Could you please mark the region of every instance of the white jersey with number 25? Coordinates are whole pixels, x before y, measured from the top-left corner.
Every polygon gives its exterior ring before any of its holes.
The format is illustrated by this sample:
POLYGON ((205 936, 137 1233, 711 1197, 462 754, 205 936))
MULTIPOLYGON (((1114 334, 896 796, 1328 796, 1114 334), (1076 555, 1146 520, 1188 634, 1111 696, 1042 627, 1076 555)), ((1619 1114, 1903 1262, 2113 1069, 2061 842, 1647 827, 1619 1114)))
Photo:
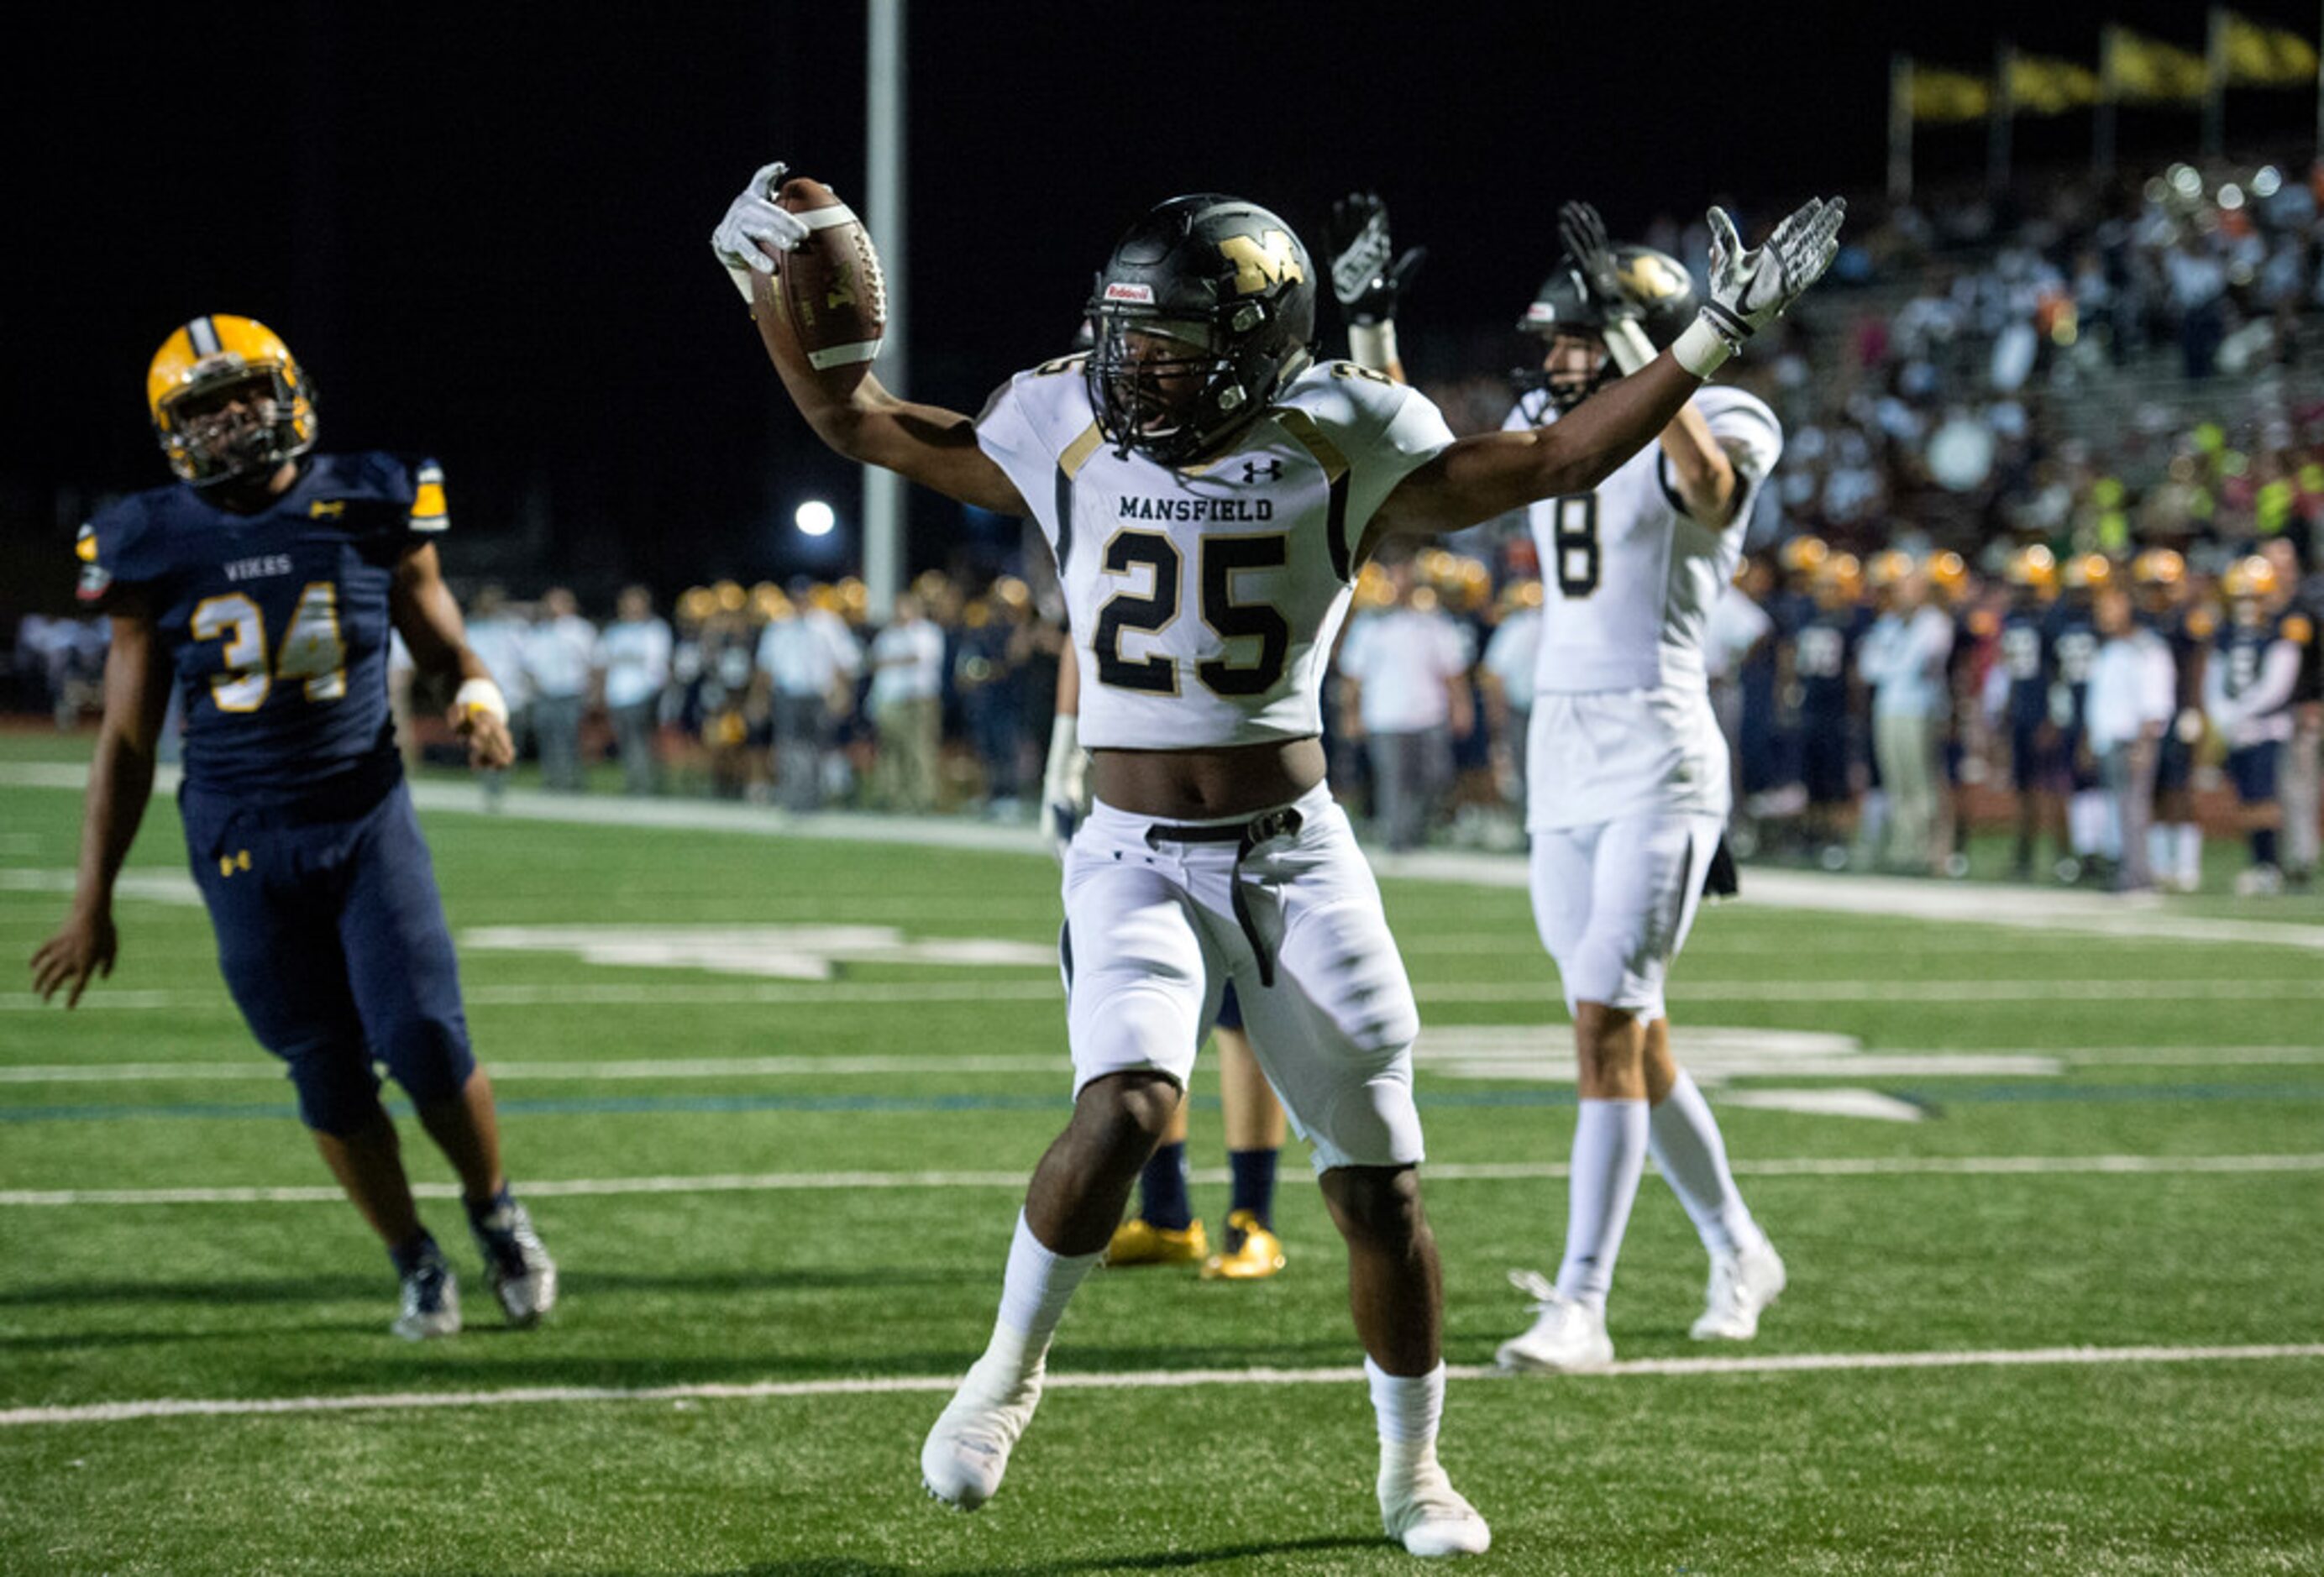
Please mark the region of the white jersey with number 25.
POLYGON ((1348 362, 1323 362, 1301 372, 1224 455, 1176 470, 1107 444, 1096 425, 1078 355, 1019 374, 995 393, 976 423, 979 446, 1006 472, 1036 517, 1057 559, 1080 677, 1079 740, 1089 749, 1204 749, 1294 739, 1321 733, 1320 685, 1351 597, 1357 548, 1373 514, 1399 481, 1453 441, 1440 412, 1423 394, 1348 362))

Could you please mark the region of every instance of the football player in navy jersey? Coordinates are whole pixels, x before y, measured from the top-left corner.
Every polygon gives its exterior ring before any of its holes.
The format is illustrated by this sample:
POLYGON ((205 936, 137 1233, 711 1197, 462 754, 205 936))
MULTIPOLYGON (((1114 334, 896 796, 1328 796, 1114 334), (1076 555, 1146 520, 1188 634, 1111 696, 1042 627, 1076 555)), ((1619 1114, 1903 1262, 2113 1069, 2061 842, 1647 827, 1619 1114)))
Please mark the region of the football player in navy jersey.
POLYGON ((381 1061, 413 1100, 425 1128, 455 1167, 490 1284, 512 1324, 533 1324, 555 1302, 557 1270, 503 1175, 491 1083, 473 1057, 449 936, 394 742, 386 674, 391 632, 401 634, 421 672, 457 683, 453 718, 478 767, 506 767, 512 754, 503 696, 465 639, 459 611, 441 577, 434 539, 447 524, 440 471, 382 454, 317 455, 314 392, 283 341, 254 319, 221 314, 191 319, 166 339, 148 370, 148 410, 178 483, 124 499, 81 529, 82 602, 109 615, 113 634, 72 912, 31 960, 36 991, 76 1004, 93 974, 110 974, 118 948, 111 895, 152 788, 156 742, 173 691, 184 708, 181 813, 194 876, 211 915, 226 984, 257 1039, 287 1063, 302 1120, 348 1196, 385 1244, 402 1284, 394 1333, 410 1340, 452 1334, 461 1325, 455 1277, 416 1210, 374 1064, 381 1061))
POLYGON ((2144 550, 2132 562, 2143 617, 2167 643, 2176 675, 2176 708, 2172 725, 2165 731, 2158 747, 2153 822, 2150 831, 2149 866, 2162 886, 2190 893, 2200 887, 2202 835, 2196 818, 2191 785, 2194 752, 2204 733, 2203 695, 2205 658, 2218 624, 2209 606, 2191 600, 2184 559, 2179 552, 2166 548, 2144 550))
POLYGON ((2070 853, 2060 861, 2053 874, 2063 883, 2107 876, 2105 845, 2109 816, 2096 760, 2089 747, 2086 728, 2089 677, 2100 643, 2093 611, 2094 596, 2108 584, 2113 567, 2104 554, 2088 553, 2070 557, 2060 568, 2064 593, 2050 611, 2043 631, 2052 678, 2051 715, 2059 735, 2060 770, 2070 792, 2065 808, 2070 853))
POLYGON ((2280 802, 2280 763, 2283 747, 2293 733, 2292 705, 2306 652, 2317 638, 2313 622, 2302 613, 2286 608, 2281 576, 2268 558, 2255 554, 2233 564, 2222 577, 2221 591, 2229 609, 2205 677, 2205 710, 2230 746, 2226 767, 2237 792, 2250 849, 2251 865, 2236 879, 2238 895, 2273 894, 2283 890, 2278 847, 2283 815, 2280 802))
POLYGON ((2045 633, 2049 608, 2057 592, 2056 560, 2047 548, 2037 545, 2016 550, 2007 562, 2006 576, 2012 589, 2010 606, 2002 622, 1997 660, 1987 675, 1986 710, 1989 719, 2006 723, 2016 810, 2015 844, 2011 873, 2020 881, 2032 879, 2037 833, 2048 828, 2061 858, 2065 850, 2059 798, 2058 729, 2051 715, 2052 657, 2045 633))

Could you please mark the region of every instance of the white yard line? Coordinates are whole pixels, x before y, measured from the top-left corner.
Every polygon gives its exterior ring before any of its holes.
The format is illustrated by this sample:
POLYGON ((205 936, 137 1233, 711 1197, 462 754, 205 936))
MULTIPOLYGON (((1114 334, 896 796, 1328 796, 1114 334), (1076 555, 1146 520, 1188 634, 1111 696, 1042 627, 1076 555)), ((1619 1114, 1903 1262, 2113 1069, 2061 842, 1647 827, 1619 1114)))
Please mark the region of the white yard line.
MULTIPOLYGON (((1754 866, 1744 876, 1746 904, 1755 907, 2172 941, 2281 945, 2324 952, 2324 925, 2193 916, 2106 894, 2015 886, 1807 872, 1754 866)), ((508 820, 725 833, 766 837, 911 845, 1046 858, 1047 845, 1031 827, 840 813, 796 817, 769 807, 684 799, 634 799, 615 796, 552 796, 534 790, 511 790, 497 814, 508 820)), ((1522 855, 1449 851, 1400 855, 1372 851, 1370 860, 1382 876, 1505 889, 1524 889, 1528 880, 1522 855)), ((0 763, 0 788, 84 791, 88 770, 70 763, 0 763)), ((412 784, 415 802, 431 814, 487 815, 480 790, 467 784, 424 779, 412 784)), ((156 792, 173 792, 177 773, 166 768, 157 774, 156 792)))
MULTIPOLYGON (((487 1065, 495 1081, 552 1080, 586 1083, 798 1076, 904 1076, 918 1079, 942 1074, 1054 1074, 1069 1062, 1061 1048, 1057 1053, 993 1056, 768 1056, 651 1060, 497 1060, 487 1065)), ((2087 1067, 2211 1068, 2324 1065, 2324 1046, 2258 1045, 1882 1049, 1809 1061, 1772 1062, 1751 1072, 1788 1076, 1849 1077, 1871 1070, 1891 1074, 1908 1065, 1916 1075, 1987 1074, 2001 1065, 2018 1073, 2037 1063, 2087 1067)), ((78 1084, 281 1083, 281 1065, 255 1058, 231 1062, 0 1065, 0 1084, 78 1084)), ((1488 1059, 1462 1052, 1439 1051, 1425 1038, 1419 1048, 1421 1065, 1443 1073, 1456 1065, 1482 1068, 1488 1059)), ((1531 1042, 1563 1029, 1562 1023, 1527 1026, 1527 1066, 1547 1055, 1531 1042)), ((1467 1026, 1436 1030, 1436 1038, 1448 1040, 1467 1026)), ((1572 1076, 1572 1067, 1550 1066, 1561 1083, 1572 1076)), ((1703 1055, 1683 1046, 1690 1067, 1703 1055)), ((1517 1077, 1517 1058, 1505 1071, 1517 1077)))
MULTIPOLYGON (((2278 1174, 2324 1172, 2324 1154, 2205 1156, 1780 1157, 1734 1161, 1733 1171, 1741 1176, 1832 1177, 2103 1175, 2278 1174)), ((1028 1178, 1024 1171, 933 1170, 912 1172, 843 1171, 524 1180, 521 1192, 529 1198, 713 1194, 987 1188, 1022 1190, 1028 1178)), ((200 1204, 333 1204, 344 1199, 340 1190, 328 1185, 114 1189, 0 1189, 0 1208, 200 1204)), ((1555 1180, 1569 1175, 1564 1163, 1447 1163, 1425 1164, 1422 1175, 1430 1182, 1555 1180)), ((450 1199, 458 1194, 456 1184, 418 1183, 412 1190, 420 1197, 450 1199)), ((1194 1170, 1192 1181, 1211 1186, 1231 1181, 1223 1167, 1194 1170)))
MULTIPOLYGON (((2055 1008, 2103 1007, 2125 1001, 2270 1001, 2324 1000, 2324 976, 2271 980, 2173 979, 1997 980, 1987 978, 1898 980, 1673 980, 1668 990, 1674 1001, 1686 1002, 1842 1003, 1927 1002, 1962 1006, 2003 1002, 2042 1002, 2055 1008)), ((1014 981, 906 981, 739 984, 565 982, 471 985, 464 995, 471 1007, 588 1008, 610 1006, 882 1005, 1062 1001, 1062 988, 1054 977, 1014 981)), ((1551 978, 1529 978, 1506 982, 1438 982, 1416 984, 1415 995, 1422 1003, 1557 1003, 1557 988, 1551 978)), ((148 1011, 203 1008, 233 1010, 224 990, 115 990, 99 982, 81 1001, 82 1010, 148 1011)), ((0 992, 0 1012, 38 1010, 45 1005, 32 992, 0 992)))
MULTIPOLYGON (((960 1383, 957 1376, 937 1375, 740 1383, 710 1382, 645 1388, 596 1387, 531 1387, 503 1389, 249 1398, 161 1398, 0 1410, 0 1427, 126 1422, 165 1417, 253 1416, 586 1403, 674 1403, 950 1392, 960 1383)), ((2227 1346, 2068 1347, 1877 1353, 1832 1353, 1650 1360, 1619 1362, 1573 1380, 1642 1378, 2008 1367, 2147 1365, 2193 1362, 2297 1360, 2324 1358, 2324 1343, 2227 1346)), ((1264 1368, 1081 1373, 1051 1371, 1045 1383, 1049 1390, 1140 1390, 1232 1386, 1351 1385, 1361 1382, 1364 1371, 1352 1366, 1299 1370, 1264 1368)), ((1489 1367, 1461 1366, 1448 1369, 1448 1377, 1464 1381, 1508 1379, 1489 1367)))

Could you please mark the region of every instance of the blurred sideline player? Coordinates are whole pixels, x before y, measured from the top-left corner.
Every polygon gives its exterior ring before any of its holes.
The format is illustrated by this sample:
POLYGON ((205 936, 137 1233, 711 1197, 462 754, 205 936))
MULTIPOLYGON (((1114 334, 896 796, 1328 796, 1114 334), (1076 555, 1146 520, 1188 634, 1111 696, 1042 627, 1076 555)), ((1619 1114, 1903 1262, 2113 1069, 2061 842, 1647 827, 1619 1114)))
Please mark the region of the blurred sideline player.
POLYGON ((472 1054, 451 941, 392 736, 386 671, 391 632, 403 636, 420 671, 458 686, 451 716, 479 768, 504 769, 512 756, 503 696, 465 639, 458 609, 441 578, 434 539, 447 524, 440 471, 382 454, 310 455, 317 431, 313 391, 282 340, 254 319, 221 314, 191 319, 166 339, 148 370, 148 409, 178 484, 138 494, 102 512, 81 530, 82 601, 110 614, 113 637, 71 918, 32 957, 35 990, 76 1004, 93 973, 110 974, 118 946, 110 900, 152 790, 156 738, 173 687, 185 702, 181 812, 194 875, 213 920, 226 982, 257 1039, 288 1064, 302 1119, 338 1182, 386 1246, 402 1285, 394 1333, 410 1339, 453 1334, 461 1325, 455 1276, 415 1209, 393 1123, 379 1102, 374 1056, 397 1078, 456 1173, 490 1284, 512 1324, 532 1324, 555 1301, 558 1273, 503 1175, 491 1084, 472 1054))
MULTIPOLYGON (((1580 1102, 1572 1157, 1566 1248, 1555 1285, 1530 1270, 1511 1277, 1536 1302, 1533 1327, 1499 1347, 1502 1367, 1535 1373, 1601 1367, 1613 1359, 1604 1315, 1617 1257, 1649 1147, 1712 1256, 1706 1310, 1692 1329, 1696 1339, 1748 1339, 1784 1282, 1784 1267, 1737 1192, 1717 1124, 1697 1087, 1673 1058, 1662 983, 1706 890, 1731 895, 1734 872, 1721 841, 1732 800, 1726 746, 1711 710, 1701 645, 1708 613, 1738 569, 1752 490, 1771 473, 1782 445, 1776 420, 1757 398, 1728 387, 1702 387, 1675 411, 1655 446, 1636 453, 1594 488, 1535 502, 1528 512, 1543 571, 1544 604, 1526 770, 1533 906, 1542 941, 1558 964, 1574 1028, 1580 1102)), ((1645 247, 1611 244, 1594 209, 1576 203, 1560 215, 1567 250, 1519 326, 1545 340, 1542 381, 1510 413, 1508 431, 1565 421, 1675 341, 1698 311, 1691 281, 1678 261, 1645 247)))
POLYGON ((2210 608, 2191 602, 2183 557, 2170 549, 2149 549, 2137 555, 2131 568, 2142 614, 2165 642, 2174 666, 2176 703, 2173 724, 2164 731, 2157 747, 2153 819, 2149 830, 2149 866, 2159 886, 2191 894, 2200 887, 2202 833, 2196 817, 2192 788, 2194 753, 2205 733, 2203 705, 2204 659, 2218 623, 2210 608))
MULTIPOLYGON (((897 399, 866 372, 819 378, 782 324, 762 324, 762 341, 800 411, 835 449, 1001 514, 1037 519, 1056 553, 1083 681, 1079 737, 1093 749, 1093 813, 1076 833, 1066 869, 1068 1021, 1076 1075, 1074 1116, 1037 1168, 1011 1246, 993 1337, 924 1443, 921 1469, 932 1494, 962 1508, 990 1499, 1039 1398, 1048 1343, 1073 1291, 1097 1262, 1184 1089, 1200 1029, 1231 977, 1272 1084, 1312 1145, 1323 1193, 1350 1250, 1350 1293, 1380 1437, 1379 1501, 1387 1535, 1417 1555, 1482 1552, 1490 1532, 1438 1465, 1434 1443, 1443 1396, 1441 1276, 1416 1172, 1423 1149, 1410 1074, 1417 1011, 1369 867, 1323 779, 1319 686, 1357 569, 1386 537, 1464 530, 1531 500, 1587 489, 1663 428, 1704 377, 1829 266, 1842 208, 1817 202, 1792 217, 1762 251, 1714 256, 1710 302, 1666 355, 1560 429, 1454 438, 1426 398, 1353 364, 1314 362, 1314 266, 1288 226, 1254 204, 1209 193, 1160 203, 1118 242, 1096 283, 1097 346, 1014 376, 976 418, 897 399)), ((783 171, 758 171, 715 233, 713 246, 743 289, 812 232, 770 198, 783 171)))
MULTIPOLYGON (((2286 890, 2303 893, 2311 888, 2324 828, 2319 824, 2324 807, 2324 643, 2311 638, 2302 643, 2302 660, 2291 700, 2292 726, 2283 746, 2279 795, 2284 819, 2282 866, 2286 890)), ((2318 615, 2324 614, 2324 577, 2305 571, 2301 544, 2286 534, 2264 538, 2260 551, 2277 569, 2284 609, 2306 621, 2311 632, 2318 615)))
MULTIPOLYGON (((1286 1257, 1271 1223, 1279 1155, 1287 1132, 1284 1113, 1250 1047, 1233 988, 1230 984, 1223 992, 1212 1035, 1218 1051, 1222 1130, 1232 1181, 1226 1231, 1220 1251, 1212 1252, 1204 1222, 1194 1213, 1187 1175, 1188 1099, 1184 1092, 1157 1147, 1140 1172, 1136 1212, 1111 1236, 1103 1261, 1112 1267, 1197 1264, 1203 1279, 1250 1280, 1270 1277, 1284 1268, 1286 1257)), ((1088 811, 1087 756, 1078 743, 1079 675, 1075 663, 1059 664, 1051 742, 1043 783, 1044 828, 1061 863, 1067 858, 1074 832, 1088 811)))
POLYGON ((2065 858, 2067 847, 2060 788, 2059 728, 2052 715, 2052 656, 2045 633, 2050 608, 2058 592, 2057 567, 2049 548, 2036 545, 2017 549, 2008 558, 2004 575, 2012 591, 2000 633, 1997 660, 1988 671, 1984 699, 1987 720, 2006 719, 2015 810, 2015 837, 2011 874, 2019 881, 2032 880, 2038 837, 2047 832, 2058 859, 2065 858))
POLYGON ((2279 799, 2281 755, 2292 732, 2292 702, 2307 648, 2317 639, 2313 623, 2305 614, 2282 606, 2283 586, 2275 566, 2267 558, 2254 554, 2229 567, 2220 585, 2228 609, 2205 675, 2205 709, 2229 745, 2227 767, 2242 807, 2241 820, 2250 849, 2250 864, 2236 882, 2238 894, 2274 894, 2283 890, 2279 850, 2282 812, 2279 799))
POLYGON ((2111 580, 2112 565, 2105 556, 2095 552, 2071 555, 2060 568, 2063 592, 2050 611, 2043 632, 2050 654, 2052 719, 2058 731, 2058 770, 2069 797, 2064 800, 2069 853, 2053 870, 2058 881, 2067 884, 2111 877, 2107 839, 2110 819, 2107 800, 2087 736, 2089 682, 2099 643, 2094 612, 2094 597, 2111 580))
POLYGON ((1843 552, 1824 557, 1813 571, 1814 613, 1794 632, 1791 667, 1797 687, 1802 773, 1807 799, 1803 828, 1807 851, 1827 870, 1845 870, 1849 858, 1844 822, 1855 802, 1856 720, 1863 714, 1856 652, 1871 622, 1865 603, 1862 570, 1856 555, 1843 552))

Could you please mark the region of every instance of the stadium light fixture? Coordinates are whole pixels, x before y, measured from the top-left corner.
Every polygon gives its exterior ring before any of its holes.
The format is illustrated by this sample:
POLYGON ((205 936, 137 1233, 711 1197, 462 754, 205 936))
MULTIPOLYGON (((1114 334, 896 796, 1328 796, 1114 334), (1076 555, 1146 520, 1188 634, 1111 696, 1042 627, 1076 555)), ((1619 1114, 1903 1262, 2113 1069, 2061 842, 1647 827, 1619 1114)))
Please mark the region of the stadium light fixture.
POLYGON ((812 538, 820 538, 828 535, 835 526, 835 513, 831 505, 822 500, 810 500, 798 505, 794 514, 794 523, 800 533, 812 538))

